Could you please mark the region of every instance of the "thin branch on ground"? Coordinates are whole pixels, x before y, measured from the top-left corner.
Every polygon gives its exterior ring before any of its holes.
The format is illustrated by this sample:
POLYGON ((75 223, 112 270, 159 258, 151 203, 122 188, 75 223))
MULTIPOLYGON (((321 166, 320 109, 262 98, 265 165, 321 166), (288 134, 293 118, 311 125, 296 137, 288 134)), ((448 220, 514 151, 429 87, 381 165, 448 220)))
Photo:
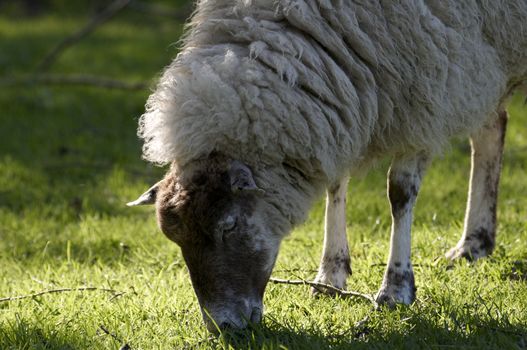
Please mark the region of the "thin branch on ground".
POLYGON ((0 86, 11 86, 36 84, 47 85, 69 85, 88 86, 100 88, 111 89, 134 90, 141 90, 146 89, 150 84, 146 82, 128 82, 116 79, 105 77, 100 77, 88 75, 66 75, 44 74, 38 74, 30 77, 9 78, 0 80, 0 86))
POLYGON ((292 269, 275 269, 274 272, 277 273, 289 273, 300 272, 308 274, 309 273, 315 273, 319 270, 315 269, 308 269, 298 268, 294 268, 292 269))
POLYGON ((76 288, 66 288, 52 289, 26 295, 8 297, 0 298, 0 302, 8 302, 12 301, 25 299, 32 298, 43 295, 50 294, 67 292, 90 291, 99 291, 111 293, 115 295, 122 295, 127 292, 118 291, 113 289, 102 288, 98 287, 78 287, 76 288))
POLYGON ((370 295, 357 292, 353 291, 344 290, 340 289, 328 284, 320 283, 311 281, 301 280, 294 280, 274 278, 270 278, 270 282, 277 284, 302 285, 308 285, 313 287, 321 291, 326 290, 334 292, 340 296, 345 297, 358 297, 366 299, 374 305, 376 308, 378 305, 374 298, 370 295))
MULTIPOLYGON (((122 344, 123 342, 117 335, 109 331, 103 324, 99 325, 99 329, 100 329, 106 334, 112 337, 113 339, 122 344)), ((129 344, 128 343, 124 343, 120 348, 120 350, 130 350, 131 348, 129 344)))
POLYGON ((56 45, 44 58, 39 64, 36 69, 37 73, 48 70, 61 54, 69 47, 75 44, 87 36, 99 26, 106 22, 130 4, 131 0, 116 0, 98 14, 81 29, 67 37, 56 45))
MULTIPOLYGON (((427 267, 433 267, 433 264, 412 264, 412 267, 416 268, 427 267)), ((375 263, 368 265, 371 267, 381 267, 385 268, 387 265, 387 263, 382 263, 382 262, 380 263, 375 263)))

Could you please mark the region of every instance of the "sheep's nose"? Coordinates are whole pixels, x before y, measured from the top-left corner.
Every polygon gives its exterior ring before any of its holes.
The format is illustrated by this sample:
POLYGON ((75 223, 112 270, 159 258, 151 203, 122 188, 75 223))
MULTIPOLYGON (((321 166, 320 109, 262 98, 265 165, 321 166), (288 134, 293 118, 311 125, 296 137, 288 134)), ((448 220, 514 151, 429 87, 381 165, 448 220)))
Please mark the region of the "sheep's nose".
POLYGON ((243 329, 247 327, 247 322, 244 322, 243 318, 239 317, 241 318, 234 320, 231 318, 217 322, 207 319, 205 321, 206 327, 209 332, 216 334, 220 332, 226 331, 230 330, 243 329))
POLYGON ((245 329, 250 324, 255 324, 261 322, 263 311, 263 306, 261 302, 257 303, 252 303, 246 302, 241 305, 235 305, 229 308, 211 308, 215 311, 203 312, 205 324, 208 330, 213 333, 218 333, 227 330, 238 330, 245 329))
POLYGON ((208 331, 215 334, 219 334, 221 332, 228 331, 232 331, 246 328, 247 324, 241 321, 238 325, 232 321, 224 321, 216 325, 215 323, 210 321, 206 321, 206 327, 208 331))
POLYGON ((245 329, 248 325, 247 321, 254 324, 261 322, 262 316, 261 308, 255 306, 251 311, 250 317, 245 316, 240 316, 239 322, 223 321, 219 326, 220 331, 225 331, 239 329, 245 329))

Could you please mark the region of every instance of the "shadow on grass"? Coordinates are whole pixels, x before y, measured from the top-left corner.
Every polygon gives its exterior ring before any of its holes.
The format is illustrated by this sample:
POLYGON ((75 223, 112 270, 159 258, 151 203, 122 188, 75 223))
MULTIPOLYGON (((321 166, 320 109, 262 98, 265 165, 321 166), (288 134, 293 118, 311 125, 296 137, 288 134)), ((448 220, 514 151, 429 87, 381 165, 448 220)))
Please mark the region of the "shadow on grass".
POLYGON ((74 89, 77 93, 63 94, 61 89, 27 89, 30 91, 14 90, 9 92, 8 96, 0 97, 0 105, 5 105, 7 109, 0 132, 0 166, 2 170, 0 177, 0 208, 17 213, 29 210, 41 212, 44 217, 76 220, 82 214, 120 216, 134 212, 126 209, 125 202, 134 198, 123 198, 123 194, 135 182, 153 183, 158 180, 163 171, 152 166, 141 160, 141 145, 136 135, 137 121, 143 110, 146 93, 124 94, 120 92, 103 92, 85 88, 74 89), (15 100, 23 95, 32 101, 39 99, 53 101, 50 106, 32 105, 28 102, 10 103, 8 99, 15 100))
MULTIPOLYGON (((414 310, 407 308, 410 315, 401 319, 402 328, 398 325, 383 324, 383 313, 392 311, 386 310, 377 312, 372 321, 361 322, 347 331, 333 334, 314 328, 307 328, 294 324, 281 324, 267 317, 264 325, 254 327, 250 330, 239 332, 226 332, 212 342, 221 348, 246 349, 257 349, 261 348, 278 349, 416 349, 429 348, 433 349, 450 348, 478 349, 489 348, 518 349, 527 349, 527 325, 522 326, 512 325, 505 319, 498 320, 494 319, 484 320, 476 316, 467 319, 460 315, 453 314, 449 315, 455 321, 453 326, 444 323, 439 314, 437 319, 431 319, 420 316, 414 310)), ((327 329, 329 325, 321 325, 327 329)))
POLYGON ((52 350, 57 350, 90 349, 94 348, 101 349, 117 348, 122 349, 131 349, 129 345, 125 343, 115 335, 106 329, 100 326, 95 335, 91 337, 85 333, 80 331, 64 332, 50 327, 46 329, 39 327, 35 324, 22 319, 17 319, 11 323, 0 323, 0 349, 33 350, 47 349, 52 350))
POLYGON ((80 348, 79 343, 83 342, 79 339, 74 338, 74 333, 63 334, 52 330, 45 330, 24 320, 17 319, 13 324, 0 323, 0 349, 32 350, 37 349, 54 349, 71 350, 80 348))
MULTIPOLYGON (((219 337, 210 337, 199 342, 186 344, 185 348, 254 349, 422 349, 527 349, 527 326, 510 325, 505 319, 485 320, 476 316, 464 319, 463 313, 448 315, 456 321, 452 327, 442 323, 442 317, 430 319, 415 313, 413 309, 407 308, 407 314, 399 321, 403 326, 383 323, 383 317, 393 318, 386 314, 387 310, 379 311, 368 321, 339 333, 328 332, 332 325, 321 325, 326 331, 314 327, 308 328, 299 324, 285 324, 266 317, 264 325, 254 326, 250 330, 234 332, 225 332, 219 337)), ((100 334, 101 338, 83 338, 74 332, 63 333, 54 329, 44 329, 37 326, 38 322, 33 323, 18 319, 12 323, 0 323, 0 349, 73 349, 88 348, 98 344, 102 346, 102 342, 110 341, 114 347, 118 345, 114 339, 104 339, 105 334, 100 334)))

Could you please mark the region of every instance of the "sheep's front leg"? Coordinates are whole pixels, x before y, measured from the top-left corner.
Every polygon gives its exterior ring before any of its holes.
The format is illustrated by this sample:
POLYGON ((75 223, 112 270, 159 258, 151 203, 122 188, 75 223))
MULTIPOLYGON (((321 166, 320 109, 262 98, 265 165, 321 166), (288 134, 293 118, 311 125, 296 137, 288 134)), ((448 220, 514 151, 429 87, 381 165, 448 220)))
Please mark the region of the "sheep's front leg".
POLYGON ((463 235, 457 245, 445 255, 450 259, 465 258, 469 260, 474 260, 489 255, 493 250, 495 245, 498 190, 506 126, 508 117, 506 111, 501 111, 496 119, 471 136, 472 158, 471 175, 463 235))
POLYGON ((423 174, 428 163, 428 157, 421 155, 416 155, 415 157, 397 158, 393 160, 388 175, 388 195, 391 206, 392 221, 390 251, 387 266, 381 287, 375 298, 378 303, 392 306, 396 303, 411 304, 415 299, 415 286, 413 270, 410 258, 411 250, 411 236, 412 212, 417 196, 423 174))
MULTIPOLYGON (((341 289, 346 288, 346 278, 351 274, 350 259, 346 233, 346 196, 349 177, 345 177, 339 182, 327 190, 325 221, 325 231, 323 252, 317 276, 315 281, 321 283, 328 284, 341 289)), ((317 294, 321 292, 328 294, 335 294, 328 290, 324 290, 320 288, 312 288, 312 293, 317 294)))

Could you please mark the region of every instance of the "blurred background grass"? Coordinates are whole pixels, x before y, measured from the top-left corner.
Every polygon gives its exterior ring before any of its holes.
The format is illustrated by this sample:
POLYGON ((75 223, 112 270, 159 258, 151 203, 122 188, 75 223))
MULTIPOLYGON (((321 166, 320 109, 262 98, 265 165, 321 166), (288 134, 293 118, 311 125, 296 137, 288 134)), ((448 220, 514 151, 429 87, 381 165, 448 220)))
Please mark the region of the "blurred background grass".
MULTIPOLYGON (((469 169, 469 149, 467 140, 457 140, 441 159, 436 160, 426 176, 416 210, 413 246, 419 301, 413 307, 371 314, 370 305, 352 300, 310 299, 306 288, 272 285, 267 289, 265 325, 233 345, 224 339, 210 340, 204 331, 199 310, 179 250, 157 230, 152 208, 127 208, 123 205, 160 178, 164 171, 140 160, 141 144, 136 136, 137 120, 143 112, 145 102, 162 68, 176 55, 184 20, 191 10, 190 1, 131 1, 129 5, 78 43, 66 49, 45 72, 46 76, 88 76, 142 84, 132 89, 111 89, 79 84, 44 84, 34 78, 40 63, 53 47, 97 17, 111 2, 105 1, 28 0, 24 1, 0 0, 0 296, 20 295, 46 289, 87 285, 126 291, 120 298, 98 292, 70 293, 0 303, 0 349, 52 349, 117 348, 127 341, 134 348, 230 347, 295 348, 392 348, 493 347, 526 349, 527 339, 527 225, 525 219, 527 203, 527 137, 525 130, 527 114, 520 96, 515 97, 510 109, 512 116, 506 141, 499 214, 500 221, 497 251, 493 257, 475 265, 460 264, 448 272, 439 257, 458 240, 462 228, 469 169), (369 314, 371 320, 365 328, 354 324, 369 314), (101 324, 118 335, 119 341, 101 331, 101 324)), ((372 294, 379 286, 387 254, 390 218, 385 192, 386 160, 363 179, 352 179, 348 199, 349 236, 354 274, 349 280, 349 288, 372 294)), ((284 241, 274 275, 286 278, 314 278, 322 245, 323 200, 318 201, 307 222, 284 241)))

